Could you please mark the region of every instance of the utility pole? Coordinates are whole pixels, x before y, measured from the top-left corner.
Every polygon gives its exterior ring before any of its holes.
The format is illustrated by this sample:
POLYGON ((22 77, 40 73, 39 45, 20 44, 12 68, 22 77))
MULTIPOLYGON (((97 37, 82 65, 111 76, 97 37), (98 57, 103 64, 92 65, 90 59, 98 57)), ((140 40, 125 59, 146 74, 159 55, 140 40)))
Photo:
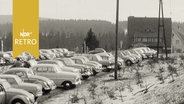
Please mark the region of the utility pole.
POLYGON ((160 31, 162 28, 163 36, 164 44, 165 48, 166 60, 168 58, 167 45, 165 33, 165 29, 164 16, 163 8, 163 4, 162 0, 159 0, 159 10, 158 25, 158 31, 157 46, 157 60, 159 56, 159 49, 160 45, 159 47, 160 43, 160 31))
POLYGON ((117 79, 117 74, 118 66, 117 62, 118 54, 118 30, 119 16, 119 0, 117 0, 117 4, 116 8, 117 6, 116 11, 116 26, 115 30, 116 36, 116 42, 115 46, 116 44, 115 51, 115 66, 114 75, 114 79, 117 79))

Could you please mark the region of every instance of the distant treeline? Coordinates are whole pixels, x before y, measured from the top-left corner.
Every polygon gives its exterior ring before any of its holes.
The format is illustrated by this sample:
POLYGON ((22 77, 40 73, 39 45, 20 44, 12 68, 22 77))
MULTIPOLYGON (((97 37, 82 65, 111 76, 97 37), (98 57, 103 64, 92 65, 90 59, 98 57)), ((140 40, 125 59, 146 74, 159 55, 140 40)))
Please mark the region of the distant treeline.
MULTIPOLYGON (((54 20, 49 19, 45 20, 41 20, 40 23, 40 49, 57 48, 57 47, 62 48, 67 48, 70 50, 80 50, 82 49, 82 45, 84 42, 84 38, 86 37, 88 30, 89 32, 90 27, 94 33, 99 41, 99 46, 106 49, 107 50, 114 50, 115 48, 115 24, 114 24, 110 22, 98 20, 54 20)), ((12 50, 12 24, 8 23, 10 24, 1 24, 0 27, 0 31, 2 38, 3 36, 4 44, 4 50, 12 50)), ((124 31, 126 30, 127 23, 125 22, 120 22, 119 27, 119 44, 120 46, 120 41, 123 41, 123 46, 125 49, 126 45, 126 36, 124 31)))

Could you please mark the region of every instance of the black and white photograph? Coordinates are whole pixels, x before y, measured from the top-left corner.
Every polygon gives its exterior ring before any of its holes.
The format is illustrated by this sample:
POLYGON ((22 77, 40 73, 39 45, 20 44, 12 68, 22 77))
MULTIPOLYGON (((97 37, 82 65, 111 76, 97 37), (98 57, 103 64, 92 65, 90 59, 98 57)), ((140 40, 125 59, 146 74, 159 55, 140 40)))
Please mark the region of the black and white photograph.
MULTIPOLYGON (((14 7, 15 0, 0 0, 0 104, 184 104, 184 15, 184 0, 38 0, 39 5, 38 9, 39 17, 39 32, 35 35, 40 38, 30 41, 34 45, 39 43, 38 51, 33 48, 29 49, 38 53, 39 57, 34 56, 29 50, 23 52, 16 57, 12 54, 17 51, 14 45, 14 28, 13 24, 17 23, 16 21, 14 7)), ((22 29, 22 38, 25 39, 33 34, 32 32, 22 29)), ((22 10, 27 9, 22 3, 22 10)), ((33 11, 35 9, 37 5, 33 5, 33 11)), ((26 50, 26 47, 22 46, 21 48, 26 50)), ((33 21, 29 19, 25 21, 33 21)), ((19 41, 20 45, 23 42, 19 41)))

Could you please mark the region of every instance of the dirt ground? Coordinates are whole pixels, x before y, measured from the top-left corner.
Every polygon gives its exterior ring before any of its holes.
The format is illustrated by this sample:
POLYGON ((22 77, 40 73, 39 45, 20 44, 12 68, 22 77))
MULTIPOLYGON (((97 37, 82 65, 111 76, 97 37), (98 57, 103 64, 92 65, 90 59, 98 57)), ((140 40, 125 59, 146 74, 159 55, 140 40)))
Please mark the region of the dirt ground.
POLYGON ((184 101, 184 81, 183 83, 184 77, 184 72, 183 67, 184 66, 179 63, 183 63, 183 61, 179 59, 176 59, 174 63, 172 63, 172 64, 177 70, 178 76, 174 75, 174 80, 172 80, 172 78, 169 73, 168 68, 168 64, 170 64, 171 63, 167 63, 164 61, 159 61, 159 63, 150 62, 146 61, 143 61, 139 67, 135 65, 135 66, 128 67, 124 68, 125 70, 121 70, 118 76, 119 76, 117 81, 113 79, 113 74, 112 72, 102 76, 94 79, 88 83, 82 85, 72 90, 65 91, 62 93, 52 97, 48 99, 41 103, 42 104, 182 104, 184 101), (161 67, 163 71, 162 75, 164 79, 164 83, 161 82, 163 81, 158 80, 157 76, 161 67), (141 83, 137 84, 139 78, 141 83), (136 70, 134 69, 138 68, 138 74, 136 70))

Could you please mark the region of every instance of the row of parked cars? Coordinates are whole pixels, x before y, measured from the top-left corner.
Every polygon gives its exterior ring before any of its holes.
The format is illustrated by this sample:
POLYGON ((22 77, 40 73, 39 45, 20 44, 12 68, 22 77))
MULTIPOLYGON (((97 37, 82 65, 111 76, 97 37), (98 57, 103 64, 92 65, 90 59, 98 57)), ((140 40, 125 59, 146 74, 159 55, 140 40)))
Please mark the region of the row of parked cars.
POLYGON ((118 56, 124 60, 126 65, 129 66, 131 66, 133 64, 138 63, 145 59, 152 58, 154 58, 156 55, 157 53, 158 52, 153 49, 148 48, 150 47, 138 47, 140 48, 136 48, 125 50, 121 50, 118 52, 118 56))
POLYGON ((50 50, 45 49, 39 51, 45 54, 40 54, 40 58, 36 59, 28 53, 26 52, 17 57, 18 61, 17 60, 12 58, 12 53, 8 57, 15 61, 10 66, 10 67, 2 72, 0 76, 0 93, 0 102, 3 104, 32 104, 36 102, 37 98, 52 91, 53 90, 57 87, 59 88, 61 87, 65 89, 70 89, 75 87, 80 84, 81 84, 82 80, 87 80, 90 76, 94 76, 100 72, 106 69, 112 69, 114 65, 114 64, 113 60, 109 61, 110 60, 103 60, 101 56, 94 54, 75 54, 71 52, 67 53, 63 53, 62 51, 55 51, 61 49, 48 49, 50 50), (26 61, 30 63, 30 67, 24 67, 24 61, 26 61), (47 58, 42 58, 41 55, 45 55, 44 57, 47 55, 49 57, 47 58), (22 65, 14 65, 17 63, 22 63, 22 65), (61 56, 58 55, 60 54, 61 56))
MULTIPOLYGON (((16 67, 10 67, 3 72, 0 76, 0 101, 3 104, 32 104, 36 102, 37 98, 45 94, 49 93, 57 87, 59 88, 70 89, 75 87, 80 84, 84 80, 88 79, 90 76, 94 76, 99 73, 103 71, 109 71, 114 69, 114 57, 113 53, 107 53, 104 49, 100 48, 96 48, 96 49, 86 54, 74 54, 74 52, 70 52, 68 51, 65 53, 59 49, 40 49, 40 59, 34 59, 29 53, 25 52, 17 58, 24 60, 23 61, 19 60, 19 65, 22 61, 22 65, 17 66, 17 65, 12 65, 16 67), (32 63, 29 67, 24 67, 24 61, 32 63)), ((130 65, 137 62, 142 60, 142 59, 150 57, 150 58, 154 57, 154 51, 146 47, 140 47, 142 48, 137 48, 129 50, 125 50, 119 51, 118 56, 118 68, 120 69, 126 65, 130 65), (120 54, 126 54, 123 56, 120 54), (126 62, 130 60, 130 63, 126 62), (131 55, 125 55, 130 54, 131 55)), ((18 62, 14 59, 11 59, 16 63, 18 62)))

